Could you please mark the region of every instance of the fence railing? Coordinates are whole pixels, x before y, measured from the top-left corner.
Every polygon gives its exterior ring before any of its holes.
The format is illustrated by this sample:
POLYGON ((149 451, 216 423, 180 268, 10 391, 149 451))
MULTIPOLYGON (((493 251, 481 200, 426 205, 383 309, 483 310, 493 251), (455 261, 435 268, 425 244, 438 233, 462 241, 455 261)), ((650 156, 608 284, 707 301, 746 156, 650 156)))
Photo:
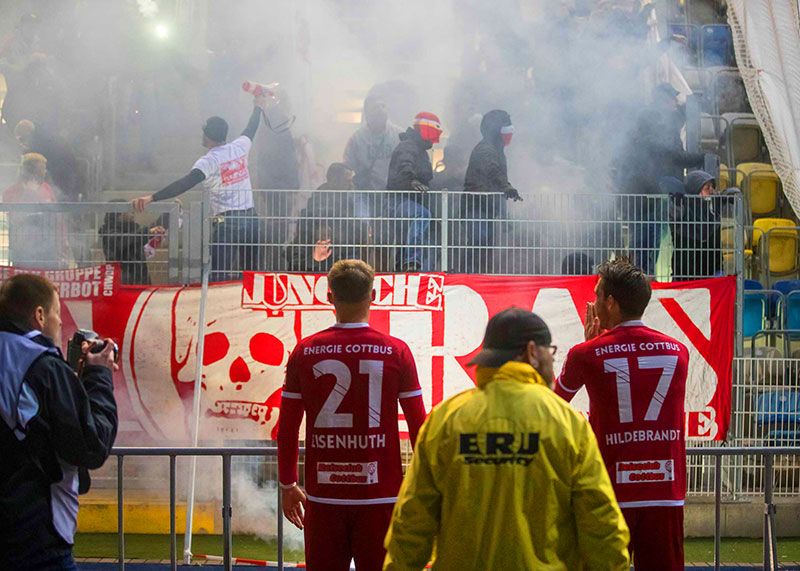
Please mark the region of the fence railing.
POLYGON ((22 268, 53 269, 87 266, 107 262, 120 262, 123 283, 138 285, 154 283, 176 283, 182 279, 180 254, 182 241, 188 245, 190 241, 181 239, 181 211, 178 203, 157 203, 149 212, 150 224, 141 224, 133 219, 130 203, 120 202, 102 203, 0 203, 0 265, 11 265, 22 268))
POLYGON ((523 202, 510 202, 502 194, 432 191, 425 193, 377 191, 254 191, 255 209, 216 214, 207 203, 204 217, 209 223, 207 238, 211 263, 210 281, 229 279, 243 269, 313 272, 325 271, 336 258, 359 257, 371 261, 378 271, 431 271, 517 275, 570 275, 591 273, 595 264, 626 254, 659 280, 708 277, 725 270, 724 261, 735 259, 736 244, 721 239, 722 228, 742 226, 741 195, 737 193, 708 199, 698 196, 529 193, 523 202))
MULTIPOLYGON (((221 513, 223 532, 223 564, 225 569, 232 570, 233 560, 232 551, 233 547, 232 524, 233 513, 232 494, 232 458, 237 457, 257 457, 276 458, 278 448, 271 447, 233 448, 211 447, 191 448, 169 447, 147 448, 119 447, 112 450, 112 455, 117 457, 118 568, 122 571, 125 567, 125 525, 124 512, 125 498, 123 472, 124 460, 128 457, 164 457, 168 459, 169 469, 170 562, 172 570, 177 569, 176 508, 177 501, 176 486, 176 463, 178 457, 219 457, 222 461, 222 490, 221 513)), ((699 457, 713 459, 712 490, 715 500, 715 569, 720 569, 721 521, 721 511, 724 467, 722 458, 731 457, 762 456, 764 471, 762 490, 765 510, 763 523, 764 569, 777 569, 777 539, 775 525, 774 482, 776 457, 800 455, 800 447, 753 447, 687 448, 688 463, 699 457)), ((284 568, 284 536, 281 497, 279 492, 276 499, 277 559, 276 564, 279 570, 284 568)))
POLYGON ((148 207, 146 224, 141 214, 134 221, 129 203, 0 204, 0 261, 16 265, 68 267, 102 261, 120 261, 130 283, 199 283, 204 247, 210 251, 212 281, 234 278, 243 270, 324 272, 336 258, 356 256, 369 260, 382 272, 410 270, 525 275, 590 274, 595 264, 626 254, 660 280, 706 277, 720 271, 735 272, 736 241, 721 238, 742 225, 741 194, 719 195, 710 200, 697 196, 642 195, 526 193, 524 202, 510 202, 503 195, 440 191, 421 193, 374 191, 253 191, 253 210, 215 213, 207 200, 191 202, 183 216, 177 203, 153 203, 148 207), (149 238, 146 231, 160 221, 168 237, 151 260, 142 251, 149 238))

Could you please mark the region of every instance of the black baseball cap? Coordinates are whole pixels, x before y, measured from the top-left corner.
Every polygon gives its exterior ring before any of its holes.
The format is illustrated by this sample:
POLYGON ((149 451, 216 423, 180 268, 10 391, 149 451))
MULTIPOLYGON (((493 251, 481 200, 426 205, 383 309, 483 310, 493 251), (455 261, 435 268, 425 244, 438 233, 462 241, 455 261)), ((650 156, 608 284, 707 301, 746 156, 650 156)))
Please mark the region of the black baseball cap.
POLYGON ((479 365, 489 367, 498 367, 520 355, 531 340, 542 346, 549 346, 552 340, 549 328, 542 318, 531 312, 520 308, 512 307, 498 313, 489 320, 486 330, 481 351, 470 361, 469 365, 479 365))
POLYGON ((226 141, 228 132, 228 123, 222 118, 218 116, 213 116, 208 118, 203 126, 203 133, 211 140, 215 142, 221 143, 226 141))

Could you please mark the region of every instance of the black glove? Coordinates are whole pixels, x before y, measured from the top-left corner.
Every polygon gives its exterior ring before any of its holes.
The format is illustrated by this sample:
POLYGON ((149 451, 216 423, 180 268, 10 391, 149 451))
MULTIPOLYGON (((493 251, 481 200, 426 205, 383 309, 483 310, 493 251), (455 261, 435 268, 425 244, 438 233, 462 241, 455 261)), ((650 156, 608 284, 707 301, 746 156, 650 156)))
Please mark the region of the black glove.
POLYGON ((429 187, 419 181, 415 180, 411 180, 411 186, 412 190, 423 193, 428 191, 429 187))
POLYGON ((523 201, 523 199, 515 188, 509 187, 504 193, 506 198, 514 201, 515 202, 523 201))

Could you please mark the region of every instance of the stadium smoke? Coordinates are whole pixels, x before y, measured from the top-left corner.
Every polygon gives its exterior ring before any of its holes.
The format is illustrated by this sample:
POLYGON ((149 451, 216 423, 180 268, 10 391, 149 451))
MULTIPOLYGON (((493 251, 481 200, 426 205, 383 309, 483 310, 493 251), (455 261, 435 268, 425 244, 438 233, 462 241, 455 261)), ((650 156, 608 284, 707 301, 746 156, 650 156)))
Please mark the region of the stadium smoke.
MULTIPOLYGON (((89 130, 100 127, 102 139, 110 139, 109 126, 114 122, 118 161, 147 164, 124 187, 158 187, 189 168, 201 150, 197 125, 210 114, 226 117, 234 133, 242 129, 249 115, 249 96, 239 89, 243 80, 281 83, 286 105, 297 118, 292 135, 308 137, 322 166, 341 159, 346 140, 358 126, 363 98, 373 86, 383 83, 392 121, 405 128, 419 109, 439 114, 446 129, 443 145, 452 144, 468 153, 480 137, 475 116, 496 107, 508 110, 517 132, 508 153, 510 179, 523 193, 539 190, 607 190, 602 174, 644 100, 642 76, 659 55, 646 50, 643 19, 636 16, 639 0, 467 0, 345 3, 325 0, 208 2, 196 5, 150 0, 121 3, 90 0, 60 3, 41 15, 45 51, 50 38, 75 37, 59 54, 53 47, 51 66, 70 100, 53 102, 62 107, 65 136, 90 141, 89 130), (155 15, 164 22, 157 31, 152 24, 155 15), (46 26, 63 26, 56 33, 46 26)), ((529 204, 516 205, 512 212, 523 215, 529 204)), ((259 133, 261 141, 272 133, 262 128, 259 133)), ((21 9, 6 22, 12 26, 21 9)))
POLYGON ((154 0, 137 0, 137 3, 139 10, 143 17, 147 18, 151 18, 158 14, 158 10, 159 11, 157 2, 154 0))

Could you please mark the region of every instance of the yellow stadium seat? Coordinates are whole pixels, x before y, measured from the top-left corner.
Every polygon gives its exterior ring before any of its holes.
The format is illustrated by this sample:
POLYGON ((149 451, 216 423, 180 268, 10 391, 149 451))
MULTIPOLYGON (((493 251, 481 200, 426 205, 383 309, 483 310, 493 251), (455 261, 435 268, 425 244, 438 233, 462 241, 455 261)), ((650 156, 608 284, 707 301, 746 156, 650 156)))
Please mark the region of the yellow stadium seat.
POLYGON ((730 187, 730 176, 728 171, 728 167, 724 163, 720 163, 720 171, 718 185, 718 190, 724 190, 730 187))
POLYGON ((754 221, 753 246, 759 248, 761 256, 766 258, 766 262, 762 267, 767 270, 769 274, 780 275, 791 274, 797 272, 798 244, 799 239, 798 230, 793 221, 789 219, 771 218, 761 218, 754 221), (767 246, 762 245, 763 241, 767 241, 767 246))
POLYGON ((780 181, 772 166, 767 163, 740 163, 736 169, 742 172, 744 178, 742 188, 746 198, 749 203, 751 211, 755 217, 763 216, 775 213, 779 206, 779 189, 780 181))
POLYGON ((720 172, 718 188, 720 190, 724 190, 731 187, 741 188, 744 181, 744 174, 738 169, 730 169, 725 163, 720 163, 720 172), (734 173, 735 180, 731 180, 731 173, 734 173))

